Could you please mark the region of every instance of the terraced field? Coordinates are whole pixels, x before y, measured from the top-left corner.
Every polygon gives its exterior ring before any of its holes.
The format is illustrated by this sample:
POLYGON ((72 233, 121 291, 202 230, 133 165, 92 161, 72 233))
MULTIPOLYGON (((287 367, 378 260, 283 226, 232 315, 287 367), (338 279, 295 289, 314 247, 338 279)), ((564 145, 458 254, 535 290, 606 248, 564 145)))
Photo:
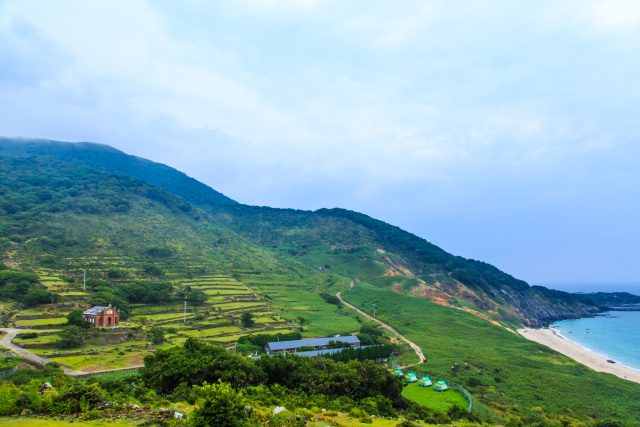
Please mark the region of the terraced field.
POLYGON ((277 274, 257 274, 248 272, 238 274, 239 280, 261 293, 269 296, 270 300, 269 306, 273 306, 280 316, 290 321, 302 322, 305 332, 302 334, 308 336, 338 334, 336 333, 346 334, 358 331, 361 324, 356 320, 357 316, 346 309, 340 309, 337 305, 327 304, 320 296, 316 284, 308 283, 293 275, 277 274))
MULTIPOLYGON (((37 310, 31 309, 18 312, 14 319, 14 327, 36 332, 36 337, 26 337, 18 335, 14 342, 34 353, 45 356, 54 361, 78 370, 94 370, 123 367, 141 364, 143 356, 156 348, 146 339, 145 331, 156 325, 164 328, 166 341, 158 347, 182 344, 187 338, 192 337, 219 344, 232 345, 240 336, 256 333, 276 333, 291 329, 290 325, 273 303, 266 299, 255 287, 251 287, 242 281, 226 275, 204 275, 199 277, 175 278, 171 280, 175 287, 188 286, 202 291, 207 297, 203 305, 193 306, 174 303, 163 305, 131 305, 131 313, 128 319, 121 321, 119 332, 115 331, 91 334, 82 348, 66 349, 59 347, 61 327, 66 323, 66 314, 76 307, 87 308, 90 294, 83 291, 77 279, 65 281, 62 273, 42 269, 37 272, 47 288, 59 295, 60 301, 37 310), (245 311, 254 314, 255 325, 250 328, 242 328, 240 318, 245 311)), ((107 265, 120 265, 116 259, 109 259, 107 265)))

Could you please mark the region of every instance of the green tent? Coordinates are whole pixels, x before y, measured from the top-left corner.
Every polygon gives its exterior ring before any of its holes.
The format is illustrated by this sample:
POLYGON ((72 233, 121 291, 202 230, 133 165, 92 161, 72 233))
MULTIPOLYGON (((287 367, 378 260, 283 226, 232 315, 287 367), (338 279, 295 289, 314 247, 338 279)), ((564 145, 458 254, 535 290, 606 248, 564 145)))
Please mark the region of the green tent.
POLYGON ((417 382, 418 380, 416 374, 412 372, 410 372, 405 376, 405 380, 410 383, 417 382))
POLYGON ((419 385, 424 387, 428 387, 432 385, 432 382, 428 376, 424 376, 419 382, 419 385))
POLYGON ((438 380, 436 383, 435 387, 434 385, 434 390, 439 391, 444 391, 448 390, 448 386, 446 382, 443 380, 438 380))
POLYGON ((396 369, 394 372, 395 375, 399 376, 403 376, 404 374, 404 372, 400 369, 396 369))

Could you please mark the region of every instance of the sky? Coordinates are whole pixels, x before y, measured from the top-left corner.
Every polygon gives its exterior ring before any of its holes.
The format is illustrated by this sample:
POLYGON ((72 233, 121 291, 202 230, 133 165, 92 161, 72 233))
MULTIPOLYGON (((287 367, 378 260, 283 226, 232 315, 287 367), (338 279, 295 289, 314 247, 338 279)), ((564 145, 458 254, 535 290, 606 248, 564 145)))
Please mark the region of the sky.
POLYGON ((506 0, 380 1, 306 0, 66 1, 0 0, 0 135, 98 142, 178 168, 238 201, 249 204, 306 209, 342 207, 363 212, 406 229, 458 255, 483 260, 533 284, 592 283, 619 284, 640 282, 640 125, 640 2, 633 0, 506 0))

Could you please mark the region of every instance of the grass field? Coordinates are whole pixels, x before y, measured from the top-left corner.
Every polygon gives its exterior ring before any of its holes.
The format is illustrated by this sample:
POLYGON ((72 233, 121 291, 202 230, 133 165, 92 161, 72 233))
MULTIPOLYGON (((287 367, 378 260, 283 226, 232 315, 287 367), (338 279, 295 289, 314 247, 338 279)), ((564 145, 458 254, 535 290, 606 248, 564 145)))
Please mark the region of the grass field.
POLYGON ((50 357, 51 360, 65 365, 73 369, 80 369, 89 371, 96 370, 118 368, 142 364, 143 355, 147 352, 136 352, 120 354, 115 352, 103 353, 97 355, 88 355, 57 357, 50 357))
POLYGON ((433 389, 433 387, 423 387, 415 383, 406 385, 402 393, 406 398, 428 408, 445 412, 452 406, 456 405, 462 408, 466 409, 468 404, 463 396, 455 390, 451 389, 444 392, 438 392, 433 389))
POLYGON ((19 334, 13 341, 18 344, 48 344, 56 342, 59 340, 59 336, 55 334, 49 335, 39 335, 34 338, 22 338, 19 334))
MULTIPOLYGON (((209 296, 205 305, 189 307, 186 324, 182 322, 184 317, 182 304, 163 304, 153 305, 131 304, 131 316, 120 324, 132 327, 141 327, 145 329, 157 324, 166 329, 174 329, 166 335, 167 341, 159 347, 163 348, 173 345, 181 345, 189 336, 226 344, 230 344, 241 336, 254 333, 273 333, 290 330, 284 323, 285 319, 276 312, 278 305, 259 300, 241 301, 229 300, 234 297, 245 298, 255 295, 257 291, 246 284, 229 276, 219 275, 210 275, 183 280, 177 279, 173 282, 177 285, 184 284, 203 290, 209 296), (240 316, 247 311, 255 313, 256 327, 247 329, 243 329, 237 326, 240 316)), ((138 364, 143 356, 153 350, 147 342, 133 341, 117 344, 92 345, 86 344, 82 348, 65 349, 57 348, 59 330, 53 328, 66 324, 66 313, 70 310, 59 303, 36 309, 19 310, 18 315, 31 315, 46 314, 51 317, 34 319, 17 319, 16 326, 20 328, 32 328, 50 325, 55 334, 42 336, 43 329, 34 329, 40 336, 30 339, 16 337, 16 343, 24 346, 37 345, 45 348, 29 348, 34 353, 46 356, 55 361, 76 369, 100 369, 124 367, 133 364, 138 364), (67 356, 65 354, 77 352, 84 354, 67 356)), ((80 307, 87 306, 86 300, 90 294, 74 289, 60 279, 62 275, 53 270, 40 271, 40 279, 55 282, 61 288, 55 291, 70 298, 78 298, 74 301, 80 307)), ((324 309, 328 304, 318 298, 313 302, 324 309)), ((103 267, 120 261, 112 260, 104 263, 103 267)), ((313 304, 308 304, 304 311, 310 311, 313 304)), ((323 332, 315 329, 309 333, 318 334, 323 332)), ((341 320, 342 316, 336 313, 335 317, 341 320)), ((334 329, 328 333, 337 333, 334 329)))
POLYGON ((515 409, 535 412, 537 406, 547 413, 563 413, 570 416, 583 419, 592 416, 622 418, 640 425, 640 385, 623 380, 608 374, 597 373, 552 350, 527 340, 512 332, 492 325, 485 321, 467 313, 442 307, 425 300, 362 284, 343 294, 345 299, 367 311, 371 310, 372 304, 377 304, 377 316, 395 326, 400 332, 421 346, 427 358, 427 363, 423 368, 433 375, 462 384, 482 402, 486 402, 499 412, 509 412, 515 409), (534 387, 533 384, 544 384, 544 387, 534 387))
POLYGON ((60 325, 65 324, 67 320, 66 317, 58 317, 54 318, 50 318, 28 319, 16 320, 16 326, 20 328, 28 327, 33 326, 56 325, 60 325))
POLYGON ((318 295, 318 289, 309 285, 302 283, 297 279, 281 275, 248 275, 241 275, 241 279, 249 285, 256 287, 260 292, 269 296, 272 300, 272 311, 276 311, 281 317, 287 320, 293 320, 304 319, 305 336, 336 334, 343 334, 360 330, 360 325, 350 313, 339 310, 337 306, 329 304, 318 295))

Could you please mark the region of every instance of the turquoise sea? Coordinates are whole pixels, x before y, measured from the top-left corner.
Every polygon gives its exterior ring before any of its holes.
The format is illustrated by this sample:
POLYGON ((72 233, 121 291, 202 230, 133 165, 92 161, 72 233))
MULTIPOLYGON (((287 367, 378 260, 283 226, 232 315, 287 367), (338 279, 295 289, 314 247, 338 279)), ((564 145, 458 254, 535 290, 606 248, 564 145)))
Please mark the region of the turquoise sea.
POLYGON ((569 340, 628 367, 640 370, 640 311, 612 311, 596 317, 561 321, 556 323, 551 326, 569 340))

